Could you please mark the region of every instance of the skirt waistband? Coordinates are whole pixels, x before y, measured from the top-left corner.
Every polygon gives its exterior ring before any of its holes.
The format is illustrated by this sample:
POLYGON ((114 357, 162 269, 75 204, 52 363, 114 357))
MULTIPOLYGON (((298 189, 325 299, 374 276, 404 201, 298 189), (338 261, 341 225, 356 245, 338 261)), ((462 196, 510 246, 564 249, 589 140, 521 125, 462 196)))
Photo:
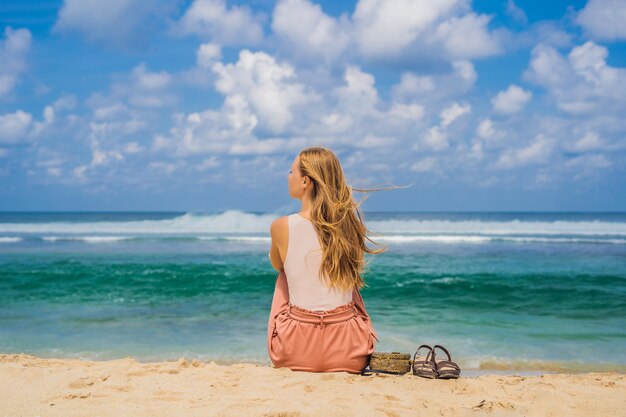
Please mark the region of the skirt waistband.
POLYGON ((354 301, 349 302, 351 303, 341 306, 329 311, 314 312, 291 304, 292 303, 288 303, 287 314, 289 317, 301 322, 313 324, 318 324, 323 327, 327 324, 339 323, 350 319, 359 313, 354 301))

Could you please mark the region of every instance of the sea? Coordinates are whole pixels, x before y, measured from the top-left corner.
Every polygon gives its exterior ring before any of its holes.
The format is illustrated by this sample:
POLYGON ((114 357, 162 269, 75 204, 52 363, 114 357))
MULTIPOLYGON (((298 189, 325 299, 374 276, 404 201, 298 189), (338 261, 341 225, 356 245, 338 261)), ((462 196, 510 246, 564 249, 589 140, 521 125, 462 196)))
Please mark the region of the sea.
MULTIPOLYGON (((268 260, 271 221, 290 212, 249 212, 230 210, 212 213, 188 212, 0 212, 0 353, 24 353, 45 357, 105 360, 131 356, 141 362, 173 361, 182 357, 225 364, 245 362, 271 366, 267 351, 267 324, 277 273, 268 260)), ((420 344, 444 345, 465 373, 626 372, 626 213, 554 212, 363 212, 363 218, 374 243, 366 242, 370 248, 387 247, 384 253, 366 256, 364 303, 380 339, 376 351, 414 353, 420 344)))

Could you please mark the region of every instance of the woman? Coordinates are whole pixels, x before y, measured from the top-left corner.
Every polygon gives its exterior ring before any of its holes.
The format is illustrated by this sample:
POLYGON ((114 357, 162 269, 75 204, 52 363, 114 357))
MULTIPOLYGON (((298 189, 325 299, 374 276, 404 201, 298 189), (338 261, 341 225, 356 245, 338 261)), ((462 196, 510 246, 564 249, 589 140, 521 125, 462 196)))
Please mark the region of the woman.
POLYGON ((364 252, 375 254, 383 252, 386 248, 373 250, 365 246, 366 235, 368 231, 362 222, 357 203, 353 200, 351 187, 346 184, 340 163, 332 151, 322 147, 310 147, 300 152, 293 161, 288 177, 289 195, 302 201, 301 212, 277 218, 270 227, 271 247, 269 254, 272 265, 279 273, 276 284, 268 325, 268 352, 274 366, 303 371, 324 372, 344 371, 358 373, 368 366, 370 356, 375 350, 374 338, 378 339, 365 308, 359 291, 365 284, 361 276, 364 265, 364 252))

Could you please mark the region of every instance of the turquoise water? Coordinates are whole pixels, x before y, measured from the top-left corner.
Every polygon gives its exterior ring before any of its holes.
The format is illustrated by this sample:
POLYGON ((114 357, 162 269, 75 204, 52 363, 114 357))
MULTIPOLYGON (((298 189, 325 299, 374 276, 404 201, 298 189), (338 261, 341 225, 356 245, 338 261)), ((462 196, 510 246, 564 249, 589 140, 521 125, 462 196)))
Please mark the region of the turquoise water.
MULTIPOLYGON (((169 213, 0 213, 0 352, 92 359, 105 359, 132 356, 142 361, 175 360, 182 356, 225 363, 246 361, 267 364, 266 327, 276 274, 268 260, 270 222, 281 214, 231 211, 213 214, 169 213)), ((365 212, 366 226, 378 235, 372 238, 388 246, 387 253, 370 257, 362 294, 380 340, 377 350, 413 353, 420 343, 444 344, 464 370, 626 371, 626 213, 369 213, 365 212)))

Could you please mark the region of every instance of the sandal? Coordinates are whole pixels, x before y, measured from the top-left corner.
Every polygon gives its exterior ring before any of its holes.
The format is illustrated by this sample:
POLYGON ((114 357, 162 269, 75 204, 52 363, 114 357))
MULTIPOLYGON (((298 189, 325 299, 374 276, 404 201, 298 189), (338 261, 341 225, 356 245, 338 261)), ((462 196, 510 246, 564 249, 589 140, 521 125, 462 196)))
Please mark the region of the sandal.
POLYGON ((434 345, 433 350, 433 357, 434 355, 434 350, 438 348, 446 353, 448 360, 443 360, 435 361, 437 373, 439 378, 443 379, 447 379, 458 378, 461 372, 460 367, 456 363, 451 360, 451 356, 447 349, 440 345, 434 345))
POLYGON ((414 375, 426 378, 434 379, 438 377, 434 353, 434 349, 427 345, 421 345, 417 350, 414 355, 412 363, 412 372, 414 375), (419 356, 416 361, 419 350, 423 348, 427 348, 429 350, 425 357, 419 356))

